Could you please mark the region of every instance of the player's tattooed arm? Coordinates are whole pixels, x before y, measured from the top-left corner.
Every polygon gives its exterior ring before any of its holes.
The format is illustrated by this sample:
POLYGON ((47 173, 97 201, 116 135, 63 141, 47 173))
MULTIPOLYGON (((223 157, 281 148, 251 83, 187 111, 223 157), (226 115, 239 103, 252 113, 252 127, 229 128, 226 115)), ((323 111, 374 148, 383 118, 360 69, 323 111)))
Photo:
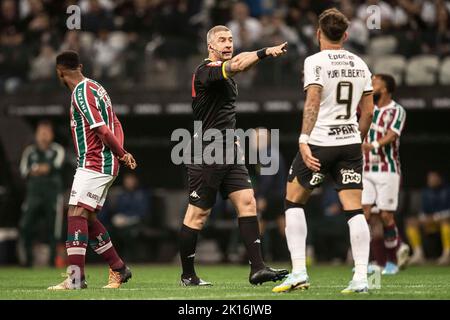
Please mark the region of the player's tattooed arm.
POLYGON ((374 104, 373 103, 373 94, 367 94, 362 96, 359 105, 360 110, 359 129, 361 134, 361 138, 363 142, 369 130, 372 121, 374 104))
POLYGON ((264 52, 258 54, 258 51, 248 52, 243 52, 237 55, 230 60, 226 61, 223 66, 225 72, 227 76, 232 76, 237 73, 246 71, 256 64, 258 61, 267 56, 277 57, 282 55, 287 52, 287 42, 277 46, 270 47, 260 50, 264 52))
POLYGON ((312 85, 307 88, 306 99, 304 107, 302 127, 302 134, 310 135, 314 127, 317 120, 318 115, 320 106, 320 102, 322 90, 322 87, 317 85, 312 85))
MULTIPOLYGON (((307 88, 306 98, 303 115, 302 134, 303 135, 309 136, 313 129, 315 125, 319 112, 321 95, 322 91, 322 87, 318 85, 312 85, 307 88)), ((315 172, 320 171, 321 164, 319 159, 314 156, 307 142, 305 142, 300 139, 299 142, 299 147, 300 153, 304 162, 309 169, 315 172)))

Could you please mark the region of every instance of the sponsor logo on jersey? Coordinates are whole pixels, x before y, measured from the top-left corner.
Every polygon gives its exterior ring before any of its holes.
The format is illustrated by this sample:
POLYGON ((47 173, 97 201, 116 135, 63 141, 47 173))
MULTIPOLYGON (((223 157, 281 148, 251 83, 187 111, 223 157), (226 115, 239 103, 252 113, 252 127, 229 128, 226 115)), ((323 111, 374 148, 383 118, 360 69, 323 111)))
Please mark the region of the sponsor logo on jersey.
POLYGON ((97 94, 100 99, 101 99, 107 94, 106 91, 103 87, 99 87, 97 90, 97 94))
POLYGON ((76 190, 72 190, 71 193, 71 197, 75 197, 77 193, 77 191, 76 190))
POLYGON ((331 61, 331 64, 334 66, 338 66, 343 65, 347 66, 351 64, 349 63, 351 63, 355 64, 351 61, 352 62, 344 61, 331 61))
POLYGON ((76 93, 77 97, 77 102, 80 108, 83 112, 83 113, 87 113, 87 107, 84 100, 83 94, 84 88, 83 86, 79 86, 76 93))
POLYGON ((345 135, 352 134, 356 134, 357 132, 356 127, 353 125, 345 125, 343 126, 339 126, 331 127, 330 126, 328 135, 331 136, 345 135))
POLYGON ((320 173, 313 173, 313 175, 310 181, 310 185, 313 186, 321 184, 323 182, 325 175, 320 173))
POLYGON ((355 169, 341 169, 340 171, 342 178, 342 183, 345 184, 355 183, 358 184, 361 182, 361 174, 358 173, 353 170, 355 169))

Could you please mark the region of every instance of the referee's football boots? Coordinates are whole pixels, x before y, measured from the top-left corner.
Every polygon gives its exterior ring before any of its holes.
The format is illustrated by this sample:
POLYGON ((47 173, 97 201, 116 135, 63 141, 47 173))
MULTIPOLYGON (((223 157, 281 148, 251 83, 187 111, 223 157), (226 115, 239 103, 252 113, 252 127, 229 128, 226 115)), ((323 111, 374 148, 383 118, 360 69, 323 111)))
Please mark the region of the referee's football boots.
POLYGON ((266 266, 266 267, 255 272, 250 274, 249 278, 249 282, 254 285, 258 285, 263 283, 266 282, 271 281, 275 282, 283 279, 289 274, 288 270, 284 269, 274 269, 266 266))
POLYGON ((191 276, 181 276, 181 280, 180 285, 183 286, 212 286, 212 283, 204 281, 197 276, 195 275, 191 276))

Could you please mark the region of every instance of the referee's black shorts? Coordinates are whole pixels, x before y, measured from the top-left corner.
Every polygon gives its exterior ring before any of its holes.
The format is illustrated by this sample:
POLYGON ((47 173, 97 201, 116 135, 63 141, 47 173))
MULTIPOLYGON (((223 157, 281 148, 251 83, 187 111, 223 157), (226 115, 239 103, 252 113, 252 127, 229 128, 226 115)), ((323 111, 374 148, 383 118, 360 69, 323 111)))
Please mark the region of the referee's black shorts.
POLYGON ((299 152, 295 157, 289 170, 288 181, 291 182, 296 178, 303 187, 311 190, 321 185, 326 175, 329 174, 333 180, 337 191, 348 189, 362 189, 362 177, 363 157, 361 148, 361 144, 351 144, 349 145, 324 147, 324 146, 309 145, 313 156, 319 159, 321 166, 320 172, 314 172, 307 168, 299 152))
POLYGON ((209 165, 205 164, 186 164, 187 169, 189 188, 189 203, 203 209, 209 209, 214 206, 216 199, 217 191, 219 191, 224 199, 228 198, 228 195, 233 192, 246 189, 252 189, 251 181, 246 166, 242 164, 213 164, 209 165))

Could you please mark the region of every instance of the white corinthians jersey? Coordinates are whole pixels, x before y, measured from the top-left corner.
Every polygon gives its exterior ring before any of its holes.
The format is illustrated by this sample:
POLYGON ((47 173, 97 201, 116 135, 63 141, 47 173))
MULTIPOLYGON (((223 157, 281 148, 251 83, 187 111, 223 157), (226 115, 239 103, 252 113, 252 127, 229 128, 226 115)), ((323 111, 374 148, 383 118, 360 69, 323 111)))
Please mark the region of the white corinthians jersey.
POLYGON ((361 139, 357 119, 357 108, 362 95, 372 93, 371 74, 365 62, 360 58, 351 52, 344 50, 324 50, 306 58, 304 64, 304 91, 311 85, 318 85, 322 87, 322 91, 319 114, 315 126, 310 135, 309 144, 321 146, 335 146, 361 143, 361 139))

